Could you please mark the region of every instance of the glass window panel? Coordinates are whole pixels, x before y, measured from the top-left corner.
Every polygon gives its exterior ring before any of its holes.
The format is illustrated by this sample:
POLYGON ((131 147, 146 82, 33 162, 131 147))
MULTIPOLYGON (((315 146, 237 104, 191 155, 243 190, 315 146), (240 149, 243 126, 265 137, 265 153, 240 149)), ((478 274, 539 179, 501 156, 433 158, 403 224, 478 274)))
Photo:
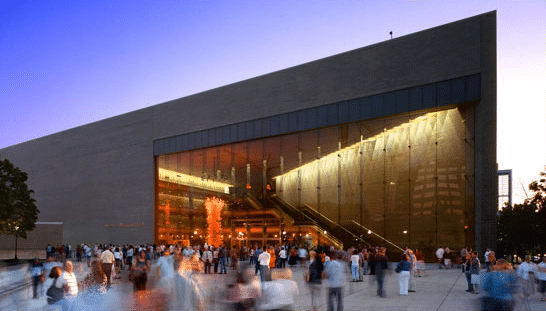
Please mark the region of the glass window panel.
POLYGON ((265 140, 265 148, 264 155, 267 162, 267 175, 269 182, 274 177, 280 175, 280 163, 281 147, 280 149, 281 137, 275 137, 266 139, 265 140))
POLYGON ((263 140, 256 140, 248 142, 248 157, 249 155, 248 161, 250 164, 250 183, 255 194, 262 192, 263 188, 263 171, 264 167, 263 162, 263 140))
POLYGON ((384 145, 384 138, 381 131, 378 135, 370 135, 376 132, 376 129, 383 128, 383 123, 378 121, 369 121, 362 123, 362 130, 368 134, 364 138, 361 144, 362 159, 361 160, 363 191, 362 197, 364 225, 380 235, 384 235, 384 174, 385 152, 383 151, 384 145))
POLYGON ((246 176, 247 156, 247 152, 246 143, 244 142, 242 143, 238 143, 232 145, 233 158, 235 170, 235 182, 236 186, 243 187, 246 185, 246 176))
POLYGON ((212 180, 215 180, 216 178, 218 166, 218 148, 216 147, 211 147, 213 148, 208 148, 204 150, 205 152, 205 157, 206 161, 205 168, 205 178, 212 180))
POLYGON ((179 155, 179 160, 178 171, 185 174, 190 174, 190 152, 185 152, 180 154, 179 155))
POLYGON ((426 245, 435 245, 437 238, 436 195, 436 171, 437 167, 436 160, 436 113, 430 113, 412 118, 410 134, 411 141, 410 142, 410 175, 411 181, 410 190, 412 195, 410 203, 412 216, 411 223, 411 229, 412 244, 417 245, 423 243, 426 245))
POLYGON ((466 182, 464 177, 466 172, 465 143, 465 135, 463 118, 458 109, 452 109, 438 112, 437 131, 438 129, 438 184, 437 182, 438 222, 443 225, 439 226, 439 243, 447 245, 462 247, 464 242, 464 231, 465 217, 464 213, 465 191, 465 186, 466 182))
POLYGON ((318 154, 318 131, 314 130, 300 133, 300 149, 302 153, 302 166, 300 167, 301 181, 301 203, 306 204, 316 209, 317 207, 317 190, 318 166, 316 162, 318 154))
POLYGON ((231 179, 232 157, 232 145, 224 145, 219 147, 220 152, 219 159, 219 168, 222 181, 227 183, 231 183, 231 179))
POLYGON ((204 154, 203 150, 195 150, 191 152, 192 168, 191 172, 193 176, 197 176, 203 178, 204 178, 205 168, 204 154))

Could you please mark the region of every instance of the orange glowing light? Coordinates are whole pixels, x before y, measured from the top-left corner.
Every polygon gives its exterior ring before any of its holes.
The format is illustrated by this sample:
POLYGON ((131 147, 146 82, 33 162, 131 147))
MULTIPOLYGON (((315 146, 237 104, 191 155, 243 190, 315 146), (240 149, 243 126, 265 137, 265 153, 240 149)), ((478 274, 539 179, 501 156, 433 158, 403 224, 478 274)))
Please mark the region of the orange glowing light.
POLYGON ((207 212, 207 219, 208 227, 207 232, 208 234, 207 243, 212 246, 218 247, 221 243, 221 235, 222 231, 221 220, 221 212, 225 205, 225 201, 215 197, 210 198, 206 198, 205 205, 207 212))
POLYGON ((170 224, 170 207, 169 200, 166 200, 165 209, 165 224, 168 225, 170 224))

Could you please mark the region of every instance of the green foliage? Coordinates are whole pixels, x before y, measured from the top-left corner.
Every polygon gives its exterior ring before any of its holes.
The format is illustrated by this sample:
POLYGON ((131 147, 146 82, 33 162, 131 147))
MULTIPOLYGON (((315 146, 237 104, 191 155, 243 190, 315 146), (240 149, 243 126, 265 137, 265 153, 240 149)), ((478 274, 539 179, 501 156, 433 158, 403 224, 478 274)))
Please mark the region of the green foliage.
POLYGON ((544 253, 546 249, 546 187, 545 172, 540 173, 541 178, 537 181, 533 181, 529 187, 533 194, 530 198, 526 199, 522 204, 516 204, 513 206, 507 206, 499 213, 498 220, 498 249, 506 255, 517 254, 521 256, 528 254, 544 253))
POLYGON ((31 196, 33 190, 28 189, 26 182, 28 178, 27 174, 16 167, 9 161, 9 160, 5 159, 0 161, 0 234, 11 235, 22 238, 27 238, 27 231, 33 230, 38 217, 39 210, 35 204, 35 200, 31 196))

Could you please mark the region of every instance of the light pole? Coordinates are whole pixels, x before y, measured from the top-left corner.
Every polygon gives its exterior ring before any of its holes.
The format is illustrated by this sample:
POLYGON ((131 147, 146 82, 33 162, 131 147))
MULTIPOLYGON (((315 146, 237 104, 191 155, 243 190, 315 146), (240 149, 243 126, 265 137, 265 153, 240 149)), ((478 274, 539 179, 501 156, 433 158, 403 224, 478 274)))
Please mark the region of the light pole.
POLYGON ((15 258, 13 259, 18 260, 17 255, 17 232, 19 228, 19 226, 15 226, 14 229, 15 227, 15 258))

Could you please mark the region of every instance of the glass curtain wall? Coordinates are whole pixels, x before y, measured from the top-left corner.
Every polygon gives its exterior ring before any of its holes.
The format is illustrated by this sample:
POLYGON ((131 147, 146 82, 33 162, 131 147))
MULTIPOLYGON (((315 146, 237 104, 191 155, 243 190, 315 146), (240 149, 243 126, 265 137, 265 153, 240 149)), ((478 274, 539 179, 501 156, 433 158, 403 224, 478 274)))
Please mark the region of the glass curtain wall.
MULTIPOLYGON (((467 109, 460 107, 440 111, 419 113, 361 122, 208 148, 157 157, 158 180, 156 232, 158 241, 175 242, 179 240, 193 240, 206 230, 205 199, 212 196, 220 197, 227 202, 225 212, 236 208, 237 195, 247 191, 258 199, 268 190, 295 207, 308 206, 334 222, 344 225, 356 222, 399 246, 410 245, 417 247, 442 245, 454 248, 473 244, 465 239, 465 232, 472 224, 473 200, 466 191, 473 168, 467 163, 470 150, 467 143, 472 140, 465 124, 467 109)), ((233 232, 250 228, 231 228, 233 232)))

